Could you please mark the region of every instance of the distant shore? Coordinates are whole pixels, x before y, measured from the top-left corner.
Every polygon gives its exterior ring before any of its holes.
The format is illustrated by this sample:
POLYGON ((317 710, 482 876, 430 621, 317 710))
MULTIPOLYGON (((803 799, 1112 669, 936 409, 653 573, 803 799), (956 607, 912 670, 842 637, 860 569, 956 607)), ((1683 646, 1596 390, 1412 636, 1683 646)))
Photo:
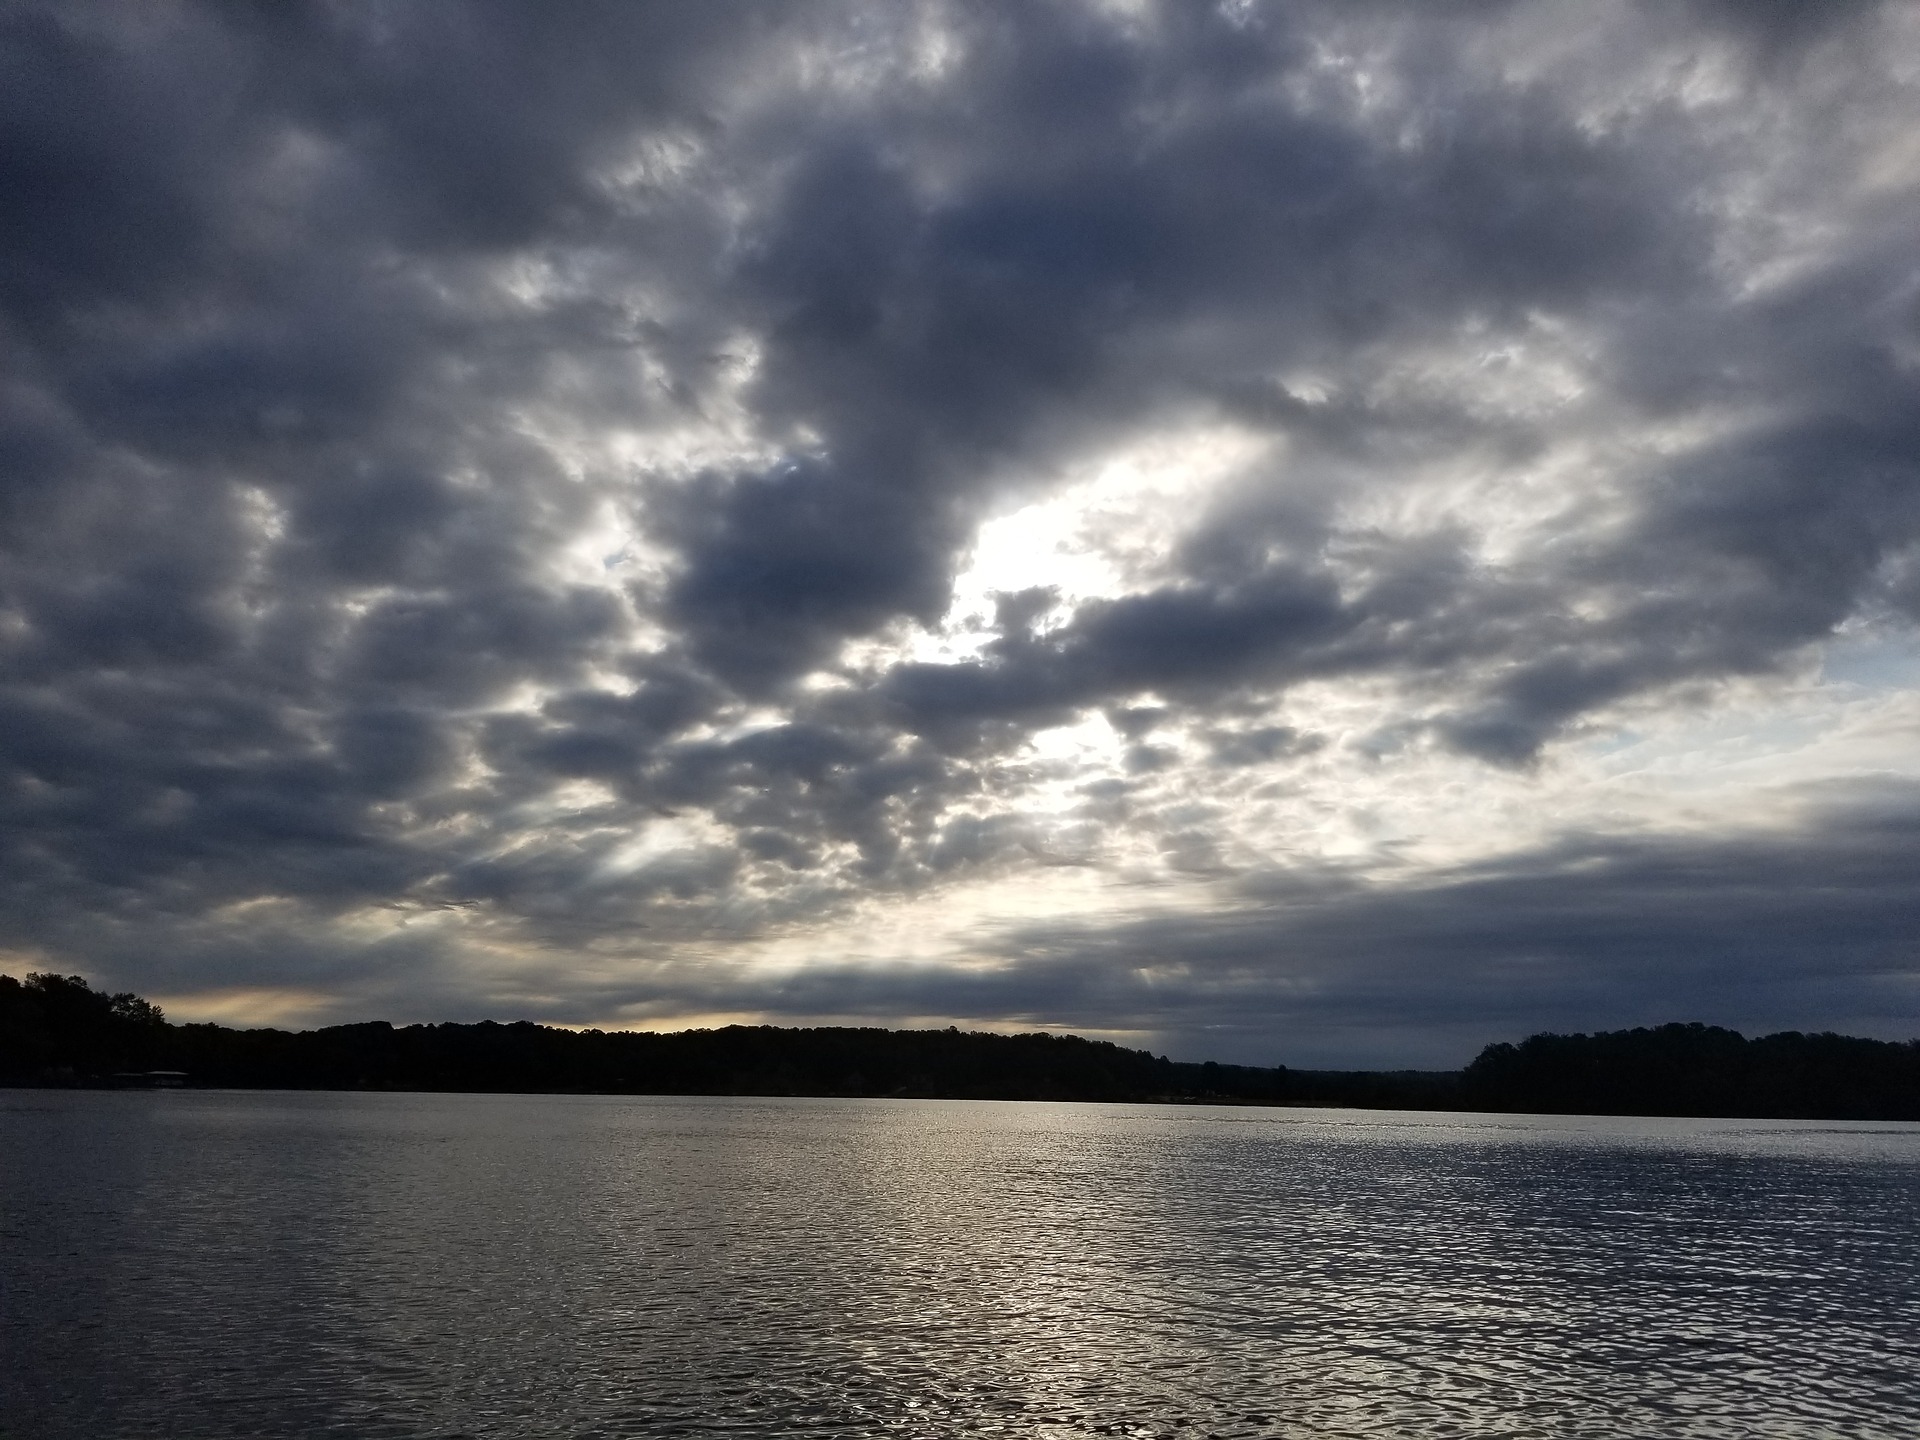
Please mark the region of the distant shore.
POLYGON ((1920 1045, 1790 1031, 1753 1039, 1699 1023, 1579 1035, 1537 1035, 1517 1044, 1492 1044, 1462 1071, 1333 1071, 1186 1062, 1071 1035, 832 1027, 737 1026, 670 1033, 576 1031, 522 1022, 402 1026, 373 1022, 299 1032, 169 1023, 159 1009, 135 995, 99 993, 79 978, 35 974, 23 981, 0 975, 0 1085, 104 1088, 188 1087, 407 1091, 1069 1100, 1766 1118, 1920 1120, 1920 1045))

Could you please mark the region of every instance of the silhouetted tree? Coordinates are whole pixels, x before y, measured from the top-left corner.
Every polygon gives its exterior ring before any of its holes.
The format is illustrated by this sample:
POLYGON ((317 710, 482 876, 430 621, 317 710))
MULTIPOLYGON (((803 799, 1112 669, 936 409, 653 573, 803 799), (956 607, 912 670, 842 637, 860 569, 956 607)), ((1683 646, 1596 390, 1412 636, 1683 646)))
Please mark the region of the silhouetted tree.
POLYGON ((1750 1041, 1737 1032, 1695 1022, 1593 1034, 1537 1034, 1518 1044, 1490 1044, 1467 1068, 1461 1080, 1465 1101, 1476 1108, 1527 1112, 1811 1118, 1920 1119, 1920 1042, 1896 1043, 1825 1034, 1783 1032, 1750 1041))
POLYGON ((561 1030, 525 1022, 396 1026, 375 1021, 303 1032, 167 1023, 159 1009, 136 995, 95 992, 82 977, 34 973, 23 982, 0 975, 0 1080, 16 1083, 100 1083, 123 1071, 182 1069, 197 1084, 281 1088, 1199 1101, 1424 1109, 1457 1108, 1540 1112, 1920 1119, 1920 1045, 1788 1032, 1749 1041, 1736 1032, 1695 1023, 1586 1035, 1537 1034, 1519 1043, 1489 1045, 1464 1072, 1342 1072, 1185 1062, 1069 1035, 742 1026, 664 1034, 561 1030))
POLYGON ((170 1029, 160 1008, 132 993, 108 994, 93 990, 82 977, 30 972, 24 982, 0 975, 0 1077, 15 1080, 93 1080, 119 1072, 152 1068, 169 1047, 170 1029))

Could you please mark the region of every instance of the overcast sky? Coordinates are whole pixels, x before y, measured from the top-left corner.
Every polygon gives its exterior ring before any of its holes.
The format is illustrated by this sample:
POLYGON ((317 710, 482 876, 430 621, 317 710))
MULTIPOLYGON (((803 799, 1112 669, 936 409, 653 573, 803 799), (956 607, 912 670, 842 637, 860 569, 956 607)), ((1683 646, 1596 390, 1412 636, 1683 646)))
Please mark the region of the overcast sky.
POLYGON ((495 1018, 654 1028, 753 1020, 1075 1030, 1186 1057, 1306 1064, 1458 1065, 1489 1040, 1680 1019, 1909 1038, 1920 1023, 1920 5, 1755 0, 1685 3, 1086 3, 59 4, 0 9, 0 969, 77 971, 192 1018, 276 1024, 495 1018))

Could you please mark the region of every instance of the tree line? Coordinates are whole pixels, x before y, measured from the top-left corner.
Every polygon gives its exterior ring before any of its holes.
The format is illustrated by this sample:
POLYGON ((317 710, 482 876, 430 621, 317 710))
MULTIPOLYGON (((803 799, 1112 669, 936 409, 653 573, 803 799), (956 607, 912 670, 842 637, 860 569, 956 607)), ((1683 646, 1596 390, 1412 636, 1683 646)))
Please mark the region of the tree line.
POLYGON ((1749 1039, 1730 1029, 1692 1023, 1591 1034, 1538 1034, 1518 1044, 1489 1044, 1461 1075, 1463 1095, 1476 1108, 1565 1113, 1920 1120, 1920 1041, 1896 1043, 1824 1033, 1783 1032, 1749 1039))
POLYGON ((395 1026, 375 1021, 299 1032, 168 1023, 158 1008, 134 995, 94 992, 82 977, 31 973, 23 983, 0 975, 0 1081, 17 1084, 137 1084, 154 1071, 183 1072, 188 1084, 223 1087, 453 1091, 862 1096, 1087 1100, 1279 1100, 1287 1070, 1184 1062, 1070 1035, 884 1030, 879 1028, 736 1026, 661 1034, 562 1029, 525 1022, 395 1026))
POLYGON ((1515 1112, 1920 1120, 1920 1045, 1791 1031, 1750 1039, 1730 1030, 1695 1023, 1576 1035, 1540 1034, 1517 1044, 1490 1044, 1462 1072, 1331 1071, 1184 1062, 1078 1036, 840 1027, 732 1026, 664 1034, 563 1029, 526 1022, 395 1026, 376 1021, 297 1032, 168 1022, 158 1007, 134 994, 96 992, 82 977, 35 973, 21 981, 0 974, 0 1083, 16 1085, 143 1085, 170 1071, 191 1085, 216 1087, 510 1092, 833 1096, 1243 1103, 1515 1112))

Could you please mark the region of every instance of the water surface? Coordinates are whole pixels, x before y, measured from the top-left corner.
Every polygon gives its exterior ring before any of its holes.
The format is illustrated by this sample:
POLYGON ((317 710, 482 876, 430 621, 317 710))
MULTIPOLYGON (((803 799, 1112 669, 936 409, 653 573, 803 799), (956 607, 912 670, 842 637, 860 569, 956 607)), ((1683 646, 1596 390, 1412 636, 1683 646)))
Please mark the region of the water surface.
POLYGON ((1031 1436, 1913 1436, 1920 1411, 1920 1126, 1009 1103, 189 1092, 133 1094, 0 1091, 0 1431, 12 1440, 125 1437, 1031 1436))

